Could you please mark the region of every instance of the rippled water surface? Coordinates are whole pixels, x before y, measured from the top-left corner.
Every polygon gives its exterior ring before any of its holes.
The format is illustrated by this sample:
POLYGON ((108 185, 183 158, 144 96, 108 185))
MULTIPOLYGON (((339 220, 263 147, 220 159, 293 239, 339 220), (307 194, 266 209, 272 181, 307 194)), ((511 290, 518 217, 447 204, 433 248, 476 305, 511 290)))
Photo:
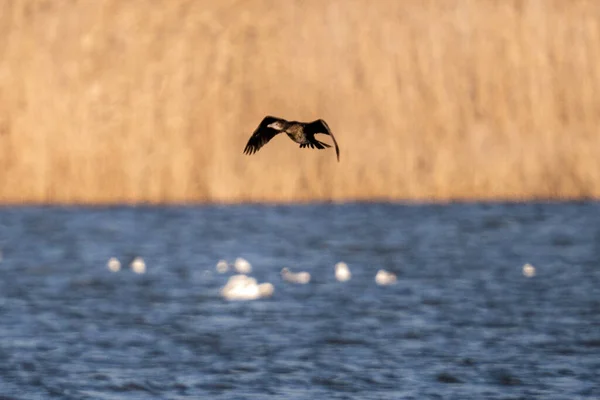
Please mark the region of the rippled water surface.
POLYGON ((349 204, 343 205, 73 208, 0 208, 0 272, 0 393, 3 399, 268 399, 530 399, 600 399, 600 204, 596 203, 502 205, 498 204, 426 205, 349 204), (241 256, 253 263, 253 277, 276 286, 272 298, 243 302, 226 301, 219 294, 229 275, 216 273, 215 265, 221 257, 230 261, 241 256), (112 274, 105 265, 113 255, 127 265, 136 255, 145 258, 147 274, 137 275, 127 268, 112 274), (281 281, 280 271, 283 266, 313 274, 309 285, 294 285, 281 281), (375 285, 374 276, 380 267, 397 273, 399 282, 386 288, 375 285), (344 260, 352 269, 352 280, 342 283, 334 280, 333 265, 344 260), (536 267, 536 277, 526 278, 521 268, 528 262, 536 267))

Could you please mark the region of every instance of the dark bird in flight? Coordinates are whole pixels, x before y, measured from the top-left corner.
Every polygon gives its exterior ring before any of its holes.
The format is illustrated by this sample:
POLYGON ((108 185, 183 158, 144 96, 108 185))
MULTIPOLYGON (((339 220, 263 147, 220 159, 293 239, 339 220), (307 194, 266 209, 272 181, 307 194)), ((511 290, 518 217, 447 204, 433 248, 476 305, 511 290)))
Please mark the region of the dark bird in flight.
POLYGON ((271 116, 266 116, 251 136, 244 150, 244 154, 252 154, 256 152, 276 135, 280 133, 286 133, 288 137, 295 142, 300 144, 300 148, 310 147, 311 148, 323 149, 331 147, 330 145, 315 139, 315 134, 324 134, 329 135, 332 139, 335 147, 338 163, 339 161, 339 148, 334 136, 325 121, 320 119, 308 123, 295 121, 288 121, 284 119, 271 116))

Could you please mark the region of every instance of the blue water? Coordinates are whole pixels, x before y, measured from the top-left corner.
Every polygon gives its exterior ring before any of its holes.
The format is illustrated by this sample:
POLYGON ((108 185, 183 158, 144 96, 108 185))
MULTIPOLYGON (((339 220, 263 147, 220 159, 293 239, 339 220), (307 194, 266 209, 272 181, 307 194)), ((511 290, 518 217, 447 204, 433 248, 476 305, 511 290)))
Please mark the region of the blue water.
POLYGON ((0 208, 0 272, 0 394, 2 399, 420 399, 600 399, 600 203, 567 203, 563 204, 511 204, 411 205, 361 204, 333 205, 75 208, 0 208), (214 264, 222 258, 232 261, 241 255, 252 263, 257 281, 274 283, 275 292, 272 298, 243 302, 225 301, 218 292, 229 276, 216 273, 214 264), (127 268, 114 274, 105 265, 113 255, 126 264, 137 255, 145 258, 147 274, 137 275, 127 268), (313 279, 307 286, 283 283, 278 272, 284 267, 311 272, 313 279), (380 267, 397 273, 399 281, 394 286, 378 287, 373 278, 380 267), (351 267, 352 279, 344 283, 334 280, 333 265, 343 260, 351 267), (526 262, 536 266, 536 277, 526 278, 521 269, 526 262))

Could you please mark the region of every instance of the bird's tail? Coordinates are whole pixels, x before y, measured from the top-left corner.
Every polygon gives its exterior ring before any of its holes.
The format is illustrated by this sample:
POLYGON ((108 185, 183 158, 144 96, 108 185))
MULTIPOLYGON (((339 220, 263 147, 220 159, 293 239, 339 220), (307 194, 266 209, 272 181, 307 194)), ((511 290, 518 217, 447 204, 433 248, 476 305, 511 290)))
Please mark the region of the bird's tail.
POLYGON ((317 140, 315 140, 316 144, 314 145, 319 149, 323 149, 331 147, 332 146, 328 144, 317 140))
POLYGON ((300 143, 300 148, 310 147, 311 148, 323 149, 331 147, 332 146, 328 144, 317 140, 316 139, 313 141, 309 142, 301 144, 300 143))

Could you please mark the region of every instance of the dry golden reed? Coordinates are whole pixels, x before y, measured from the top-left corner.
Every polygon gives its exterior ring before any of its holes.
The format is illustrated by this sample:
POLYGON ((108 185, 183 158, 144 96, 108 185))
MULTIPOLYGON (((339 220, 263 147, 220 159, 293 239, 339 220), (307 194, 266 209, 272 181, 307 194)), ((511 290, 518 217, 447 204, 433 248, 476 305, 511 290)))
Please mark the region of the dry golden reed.
POLYGON ((600 198, 600 2, 595 0, 377 0, 232 0, 224 1, 168 0, 4 0, 0 6, 0 201, 4 203, 238 202, 243 201, 515 199, 556 198, 600 198), (247 140, 259 121, 268 114, 299 120, 326 119, 341 146, 341 162, 337 164, 334 152, 302 149, 281 135, 251 157, 241 154, 247 140))

